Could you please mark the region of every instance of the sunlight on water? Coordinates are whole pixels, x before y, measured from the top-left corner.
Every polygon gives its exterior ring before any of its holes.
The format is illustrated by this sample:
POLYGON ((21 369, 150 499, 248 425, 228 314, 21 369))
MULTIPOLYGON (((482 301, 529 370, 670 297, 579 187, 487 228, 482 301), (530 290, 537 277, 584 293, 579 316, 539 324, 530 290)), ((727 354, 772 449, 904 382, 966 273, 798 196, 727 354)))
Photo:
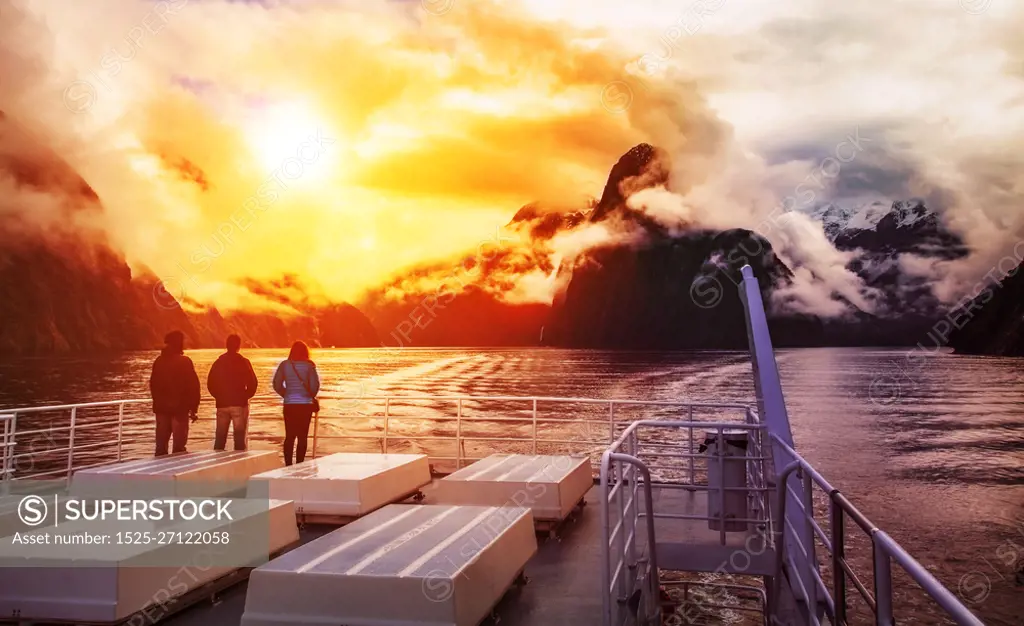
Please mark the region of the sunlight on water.
MULTIPOLYGON (((962 580, 970 582, 971 606, 990 624, 1019 624, 1022 590, 1014 583, 1014 568, 1024 564, 1024 370, 1019 360, 936 355, 909 366, 906 352, 850 349, 781 350, 778 356, 797 447, 822 473, 956 592, 962 580), (1017 564, 1008 561, 1006 545, 1016 546, 1017 564)), ((745 353, 717 352, 691 353, 612 352, 572 350, 503 350, 410 349, 382 354, 380 350, 315 350, 325 394, 362 396, 529 395, 703 401, 751 401, 753 390, 750 365, 745 353)), ((0 406, 6 407, 146 397, 150 364, 156 353, 138 353, 107 358, 29 358, 0 362, 0 406)), ((364 426, 325 425, 323 433, 340 439, 321 441, 322 447, 353 446, 344 436, 375 427, 370 416, 382 414, 382 402, 324 400, 324 413, 365 416, 364 426)), ((150 454, 152 419, 145 404, 127 411, 126 453, 150 454)), ((257 401, 253 410, 266 418, 253 425, 253 438, 265 446, 276 445, 282 433, 276 399, 257 401)), ((261 382, 260 394, 272 394, 270 379, 284 350, 248 350, 261 382)), ((45 440, 19 444, 19 450, 39 453, 39 467, 67 462, 59 458, 47 459, 45 450, 67 446, 66 433, 56 432, 45 440)), ((425 400, 394 404, 393 414, 425 412, 454 414, 451 404, 425 400)), ((466 417, 522 412, 522 405, 468 402, 464 408, 466 417)), ((67 412, 24 417, 20 428, 65 426, 69 418, 67 412)), ((213 404, 204 404, 191 449, 208 445, 213 404)), ((80 431, 77 444, 110 441, 114 425, 80 431)), ((219 351, 190 351, 202 381, 219 351)), ((116 411, 81 411, 80 423, 117 420, 116 411)), ((620 420, 672 414, 671 410, 622 411, 620 420)), ((606 415, 607 408, 575 409, 565 419, 606 415)), ((906 606, 924 609, 922 598, 901 597, 906 606)), ((588 434, 597 441, 608 436, 598 428, 588 434)), ((861 556, 858 564, 870 572, 870 558, 861 556)), ((428 435, 437 431, 408 424, 428 435)), ((76 465, 91 458, 84 452, 76 465)))

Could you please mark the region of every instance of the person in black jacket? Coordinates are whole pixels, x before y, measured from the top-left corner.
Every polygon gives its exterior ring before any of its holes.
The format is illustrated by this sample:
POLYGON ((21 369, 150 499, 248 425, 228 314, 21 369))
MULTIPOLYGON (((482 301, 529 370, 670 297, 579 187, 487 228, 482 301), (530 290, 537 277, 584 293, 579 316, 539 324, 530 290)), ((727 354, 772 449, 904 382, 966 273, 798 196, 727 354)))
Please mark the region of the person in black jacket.
POLYGON ((184 335, 179 331, 172 331, 164 338, 165 346, 153 364, 150 382, 150 389, 156 421, 156 456, 167 455, 169 440, 173 437, 173 453, 185 452, 189 430, 189 421, 197 421, 197 414, 200 402, 200 383, 191 359, 184 355, 184 335))
POLYGON ((257 391, 258 381, 250 361, 239 353, 241 340, 238 335, 232 334, 227 338, 226 345, 227 351, 216 360, 209 373, 207 383, 209 391, 216 401, 216 429, 214 450, 224 450, 226 443, 229 426, 233 426, 234 450, 245 450, 249 408, 248 403, 257 391))

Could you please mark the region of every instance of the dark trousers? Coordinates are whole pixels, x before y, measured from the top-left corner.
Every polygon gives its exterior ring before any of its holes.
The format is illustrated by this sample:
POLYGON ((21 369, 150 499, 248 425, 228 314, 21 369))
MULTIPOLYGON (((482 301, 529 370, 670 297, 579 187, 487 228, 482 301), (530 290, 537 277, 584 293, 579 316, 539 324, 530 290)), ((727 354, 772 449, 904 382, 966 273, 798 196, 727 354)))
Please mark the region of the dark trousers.
POLYGON ((173 435, 173 453, 185 452, 189 431, 189 415, 184 414, 156 414, 156 447, 155 456, 160 456, 168 454, 168 444, 173 435))
POLYGON ((214 450, 224 450, 226 444, 229 427, 233 429, 234 450, 239 451, 246 449, 246 438, 249 406, 237 406, 233 407, 218 407, 216 411, 216 424, 214 450))
POLYGON ((293 453, 295 447, 295 455, 297 462, 302 463, 306 456, 308 435, 313 413, 311 404, 284 404, 283 411, 285 424, 284 457, 286 465, 292 465, 293 453))

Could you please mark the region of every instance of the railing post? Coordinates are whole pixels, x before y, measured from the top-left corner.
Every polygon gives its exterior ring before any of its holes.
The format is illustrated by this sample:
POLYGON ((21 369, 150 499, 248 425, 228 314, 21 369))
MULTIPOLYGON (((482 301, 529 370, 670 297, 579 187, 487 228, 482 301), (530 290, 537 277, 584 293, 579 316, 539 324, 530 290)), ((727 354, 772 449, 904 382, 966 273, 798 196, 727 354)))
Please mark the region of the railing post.
POLYGON ((319 412, 314 414, 313 419, 313 440, 311 456, 313 459, 317 458, 318 439, 319 423, 319 412))
MULTIPOLYGON (((811 563, 816 563, 816 537, 814 525, 813 480, 810 472, 804 471, 802 476, 803 488, 803 502, 805 517, 805 535, 810 538, 810 543, 805 546, 811 563)), ((818 587, 812 575, 807 589, 809 596, 807 600, 808 609, 813 612, 818 610, 818 587)))
POLYGON ((722 427, 718 427, 717 432, 717 448, 716 452, 720 478, 719 491, 719 506, 720 536, 720 542, 722 546, 727 545, 725 508, 726 507, 725 488, 725 450, 724 431, 722 427))
POLYGON ((538 425, 538 417, 537 400, 535 397, 532 401, 532 411, 533 431, 532 454, 537 456, 538 425))
POLYGON ((833 598, 835 606, 835 619, 837 626, 842 626, 846 624, 847 599, 846 594, 846 573, 843 565, 845 561, 845 534, 843 510, 834 499, 835 491, 830 496, 831 517, 830 523, 832 550, 833 588, 833 598))
POLYGON ((117 461, 122 462, 123 434, 123 427, 125 403, 121 402, 119 405, 118 420, 117 443, 117 461))
POLYGON ((876 602, 876 626, 893 626, 895 622, 893 614, 892 597, 892 584, 891 563, 889 555, 878 542, 874 533, 872 533, 874 568, 874 591, 876 602))
POLYGON ((622 566, 618 580, 619 594, 618 599, 620 603, 625 602, 632 591, 631 587, 628 552, 627 547, 627 538, 628 528, 626 523, 625 498, 626 485, 625 484, 623 463, 617 462, 614 466, 618 490, 616 496, 618 502, 620 530, 618 534, 619 546, 618 554, 622 559, 622 566))
MULTIPOLYGON (((696 487, 695 478, 694 438, 694 430, 692 425, 693 421, 693 406, 691 405, 688 412, 688 421, 691 423, 688 429, 689 435, 689 463, 690 483, 692 487, 696 487)), ((695 491, 693 488, 691 491, 695 491)))
POLYGON ((70 481, 73 473, 73 465, 76 423, 77 407, 73 407, 71 410, 69 437, 69 446, 67 464, 67 480, 70 481))
POLYGON ((3 446, 2 455, 0 455, 0 481, 6 486, 11 477, 12 469, 11 471, 9 457, 11 456, 9 452, 11 431, 10 427, 12 421, 12 417, 7 415, 0 415, 0 420, 3 426, 3 435, 2 444, 3 446))
POLYGON ((602 626, 612 626, 612 618, 614 607, 611 602, 611 590, 612 566, 610 538, 611 527, 609 494, 611 478, 609 474, 612 469, 611 458, 612 453, 609 449, 603 453, 599 472, 600 488, 600 500, 599 513, 602 542, 600 551, 602 559, 601 577, 602 583, 602 626))
POLYGON ((383 453, 388 454, 389 421, 390 401, 390 396, 385 398, 384 417, 384 430, 383 449, 383 453))
POLYGON ((456 464, 457 462, 456 470, 461 469, 462 453, 462 443, 461 439, 462 423, 462 416, 463 404, 461 396, 457 402, 457 422, 456 445, 457 448, 456 453, 456 464))
POLYGON ((614 401, 609 401, 609 426, 610 430, 609 435, 609 445, 614 444, 615 440, 615 417, 614 408, 615 404, 614 401))
POLYGON ((14 475, 17 471, 17 461, 16 457, 17 441, 17 434, 18 416, 17 412, 13 412, 10 421, 9 455, 8 458, 8 464, 9 478, 13 480, 14 475))

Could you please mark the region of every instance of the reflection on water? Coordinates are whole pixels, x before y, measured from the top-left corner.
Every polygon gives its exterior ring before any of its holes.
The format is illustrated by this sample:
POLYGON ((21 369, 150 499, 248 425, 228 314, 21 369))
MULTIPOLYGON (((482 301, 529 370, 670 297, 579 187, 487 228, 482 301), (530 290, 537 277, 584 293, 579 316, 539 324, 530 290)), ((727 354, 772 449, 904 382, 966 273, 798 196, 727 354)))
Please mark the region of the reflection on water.
MULTIPOLYGON (((834 484, 850 496, 870 518, 894 536, 954 591, 959 589, 988 624, 1019 625, 1024 605, 1024 589, 1015 585, 1014 568, 1024 566, 1024 370, 1020 360, 934 355, 910 372, 899 369, 905 354, 890 350, 816 349, 779 352, 778 356, 797 447, 834 484)), ((382 355, 376 350, 316 350, 315 355, 327 395, 529 395, 703 401, 749 401, 754 391, 746 354, 726 352, 682 353, 641 353, 570 350, 453 350, 407 349, 382 355)), ((146 396, 150 363, 157 353, 137 353, 111 358, 30 358, 0 362, 0 407, 96 401, 146 396)), ((65 452, 46 453, 67 446, 67 432, 51 430, 69 423, 67 412, 22 417, 19 430, 39 428, 46 432, 19 444, 19 453, 34 452, 38 468, 66 462, 65 452)), ((325 400, 324 414, 367 415, 364 423, 327 423, 322 431, 342 438, 320 441, 321 451, 361 445, 351 435, 379 431, 379 421, 368 418, 383 411, 382 403, 325 400)), ((567 425, 552 424, 552 434, 584 416, 595 421, 587 426, 572 426, 574 435, 602 441, 609 432, 598 423, 607 418, 607 406, 565 408, 552 405, 540 408, 541 418, 571 420, 567 425)), ((95 427, 76 432, 77 443, 105 448, 115 439, 117 411, 92 409, 79 412, 77 422, 95 427)), ((126 454, 150 454, 152 423, 147 404, 126 410, 126 454)), ((253 411, 267 418, 253 424, 258 446, 276 445, 283 433, 275 400, 257 401, 253 411)), ((261 382, 260 394, 272 394, 270 378, 285 350, 248 351, 261 382)), ((465 416, 530 416, 530 407, 513 403, 465 403, 465 416)), ((456 414, 450 402, 412 401, 390 407, 392 414, 456 414)), ((919 597, 906 595, 896 613, 907 623, 937 623, 919 597)), ((437 422, 395 421, 406 435, 428 436, 446 431, 437 422)), ((192 448, 208 445, 213 407, 205 403, 192 448)), ((530 425, 480 424, 477 432, 493 436, 512 431, 528 435, 530 425)), ((203 381, 218 351, 189 351, 203 381)), ((674 413, 671 408, 617 410, 617 420, 674 413)), ((88 449, 75 459, 76 464, 103 459, 88 449)), ((480 446, 465 451, 469 457, 487 452, 480 446)), ((855 560, 870 571, 870 558, 863 556, 855 560)), ((18 470, 32 471, 26 460, 18 470)))

